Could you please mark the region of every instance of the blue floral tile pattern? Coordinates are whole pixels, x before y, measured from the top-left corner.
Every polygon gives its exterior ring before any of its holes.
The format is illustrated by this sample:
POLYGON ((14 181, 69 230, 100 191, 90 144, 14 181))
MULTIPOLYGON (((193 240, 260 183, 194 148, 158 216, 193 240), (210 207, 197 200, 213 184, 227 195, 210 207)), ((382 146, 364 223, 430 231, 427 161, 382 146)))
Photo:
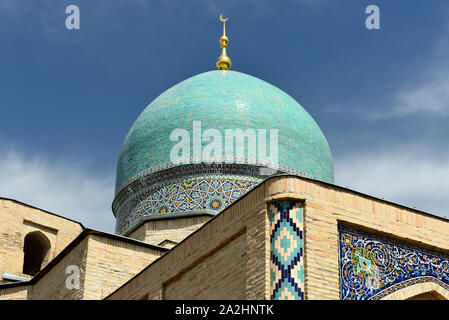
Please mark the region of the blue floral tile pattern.
POLYGON ((379 299, 397 290, 417 283, 428 282, 434 282, 449 290, 449 257, 426 249, 413 246, 390 239, 383 238, 360 231, 342 227, 339 232, 340 295, 342 300, 374 300, 379 299))
POLYGON ((121 207, 117 216, 116 233, 123 234, 131 227, 139 222, 143 217, 150 216, 166 217, 176 215, 181 215, 185 212, 213 212, 217 213, 238 199, 260 182, 259 179, 244 177, 214 176, 204 176, 183 179, 179 181, 172 181, 165 184, 150 188, 148 191, 141 192, 130 200, 125 202, 121 207))

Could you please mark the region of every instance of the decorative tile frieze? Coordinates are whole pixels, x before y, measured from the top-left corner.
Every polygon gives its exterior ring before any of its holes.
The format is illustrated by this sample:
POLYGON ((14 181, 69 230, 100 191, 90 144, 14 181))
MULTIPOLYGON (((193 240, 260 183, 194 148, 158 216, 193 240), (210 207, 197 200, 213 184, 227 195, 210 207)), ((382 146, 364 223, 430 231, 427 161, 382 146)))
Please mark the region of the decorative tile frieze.
POLYGON ((279 201, 271 204, 269 209, 270 231, 270 269, 271 291, 271 299, 276 300, 304 300, 304 265, 303 260, 304 250, 303 227, 303 209, 300 203, 296 201, 279 201))
POLYGON ((344 300, 355 300, 380 299, 395 291, 417 283, 434 282, 449 290, 449 257, 426 249, 356 230, 348 228, 341 227, 339 233, 340 297, 344 300))
MULTIPOLYGON (((138 223, 143 217, 154 216, 162 217, 167 216, 181 215, 186 212, 190 214, 193 212, 219 212, 238 199, 263 180, 255 177, 241 175, 221 174, 209 174, 217 171, 211 170, 203 170, 202 175, 195 176, 191 176, 179 171, 172 173, 168 172, 164 174, 165 182, 158 178, 141 181, 117 201, 113 204, 117 217, 116 232, 122 234, 126 233, 130 228, 138 223), (176 179, 174 174, 185 174, 185 177, 176 179)), ((197 168, 190 168, 194 170, 197 168)))

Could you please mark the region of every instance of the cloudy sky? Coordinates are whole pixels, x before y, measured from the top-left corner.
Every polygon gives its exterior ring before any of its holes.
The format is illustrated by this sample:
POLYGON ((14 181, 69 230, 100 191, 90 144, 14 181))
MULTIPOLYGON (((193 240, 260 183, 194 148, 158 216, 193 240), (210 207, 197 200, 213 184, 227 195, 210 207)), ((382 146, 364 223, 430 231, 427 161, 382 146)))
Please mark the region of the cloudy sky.
POLYGON ((0 196, 16 199, 80 221, 86 226, 113 233, 114 221, 111 209, 117 159, 122 141, 137 116, 158 95, 171 86, 195 74, 215 69, 215 61, 219 54, 218 39, 222 30, 218 18, 220 13, 231 18, 227 26, 232 69, 253 75, 281 88, 301 103, 319 124, 328 139, 334 158, 336 184, 442 216, 449 216, 449 147, 449 2, 442 0, 427 1, 415 0, 389 1, 377 0, 167 0, 0 0, 0 196), (80 30, 66 30, 66 7, 72 3, 80 8, 80 30), (373 3, 380 8, 380 30, 367 30, 365 8, 373 3))

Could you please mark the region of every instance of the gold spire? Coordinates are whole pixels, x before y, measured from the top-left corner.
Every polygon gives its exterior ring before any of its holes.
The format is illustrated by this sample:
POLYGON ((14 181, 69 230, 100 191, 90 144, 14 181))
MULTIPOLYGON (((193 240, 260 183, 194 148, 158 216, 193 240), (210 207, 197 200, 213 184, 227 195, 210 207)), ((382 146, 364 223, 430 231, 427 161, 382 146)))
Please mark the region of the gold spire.
POLYGON ((227 70, 230 68, 231 64, 231 59, 226 55, 226 51, 227 45, 229 41, 227 37, 226 38, 225 28, 225 24, 228 19, 229 21, 229 18, 224 19, 221 14, 220 17, 220 21, 223 22, 223 34, 221 38, 220 39, 220 44, 222 49, 222 53, 221 55, 217 60, 216 64, 218 69, 221 70, 227 70))

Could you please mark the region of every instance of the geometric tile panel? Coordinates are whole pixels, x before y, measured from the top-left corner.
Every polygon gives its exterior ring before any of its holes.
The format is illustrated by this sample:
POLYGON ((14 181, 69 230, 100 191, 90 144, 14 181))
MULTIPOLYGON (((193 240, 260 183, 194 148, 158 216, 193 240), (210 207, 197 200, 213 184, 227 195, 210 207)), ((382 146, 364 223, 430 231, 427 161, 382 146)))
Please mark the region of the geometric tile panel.
POLYGON ((385 238, 348 228, 340 228, 339 233, 340 294, 341 300, 376 300, 384 297, 400 289, 414 284, 433 281, 449 291, 449 257, 433 251, 399 242, 395 240, 385 238))
POLYGON ((271 295, 271 300, 304 300, 304 267, 303 258, 304 254, 303 225, 303 209, 300 203, 295 201, 279 201, 271 204, 269 212, 270 226, 270 261, 271 295))
POLYGON ((120 234, 124 233, 144 216, 156 216, 171 215, 189 211, 210 211, 219 212, 238 199, 260 182, 260 179, 245 177, 213 176, 207 176, 203 177, 192 177, 170 182, 140 193, 129 201, 123 204, 120 209, 117 217, 116 232, 120 234))

